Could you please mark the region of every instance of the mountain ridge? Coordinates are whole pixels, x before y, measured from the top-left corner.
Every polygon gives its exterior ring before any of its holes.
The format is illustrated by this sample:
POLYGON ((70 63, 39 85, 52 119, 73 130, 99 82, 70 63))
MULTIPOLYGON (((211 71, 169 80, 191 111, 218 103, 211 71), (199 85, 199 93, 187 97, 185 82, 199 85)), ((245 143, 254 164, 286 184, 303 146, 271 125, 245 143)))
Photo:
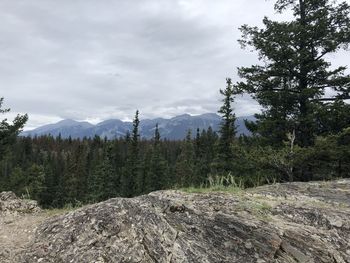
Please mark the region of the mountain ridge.
MULTIPOLYGON (((132 122, 128 121, 123 121, 119 119, 110 119, 102 121, 96 124, 95 125, 85 121, 77 121, 70 119, 65 119, 53 124, 45 125, 32 130, 22 132, 20 136, 28 136, 32 137, 36 136, 49 135, 56 137, 60 135, 63 138, 82 138, 86 137, 91 138, 96 135, 104 138, 111 139, 123 137, 132 130, 132 122)), ((167 119, 163 118, 147 119, 140 120, 140 133, 142 138, 148 139, 153 138, 155 125, 158 124, 162 138, 177 140, 185 138, 186 134, 190 129, 194 135, 198 127, 201 130, 210 128, 211 126, 214 131, 218 131, 221 121, 221 117, 215 113, 207 113, 199 115, 194 115, 184 114, 167 119)), ((242 134, 249 135, 249 132, 245 126, 244 121, 245 119, 254 120, 254 116, 245 116, 241 117, 238 117, 236 123, 238 135, 242 134)))

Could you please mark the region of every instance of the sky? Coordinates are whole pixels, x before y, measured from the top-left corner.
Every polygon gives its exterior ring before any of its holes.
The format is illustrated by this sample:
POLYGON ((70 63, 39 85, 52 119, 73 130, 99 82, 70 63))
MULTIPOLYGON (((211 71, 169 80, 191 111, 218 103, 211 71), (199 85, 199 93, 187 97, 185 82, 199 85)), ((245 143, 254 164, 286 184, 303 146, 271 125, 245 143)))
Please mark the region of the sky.
MULTIPOLYGON (((131 120, 138 108, 141 119, 161 117, 167 118, 186 113, 193 115, 217 111, 221 104, 219 90, 225 88, 225 80, 228 76, 237 82, 237 67, 253 65, 257 62, 257 54, 241 48, 237 41, 240 37, 239 27, 244 24, 260 26, 264 16, 281 20, 287 18, 276 14, 273 9, 274 1, 267 0, 78 0, 0 0, 0 96, 5 98, 5 107, 11 107, 10 119, 18 113, 28 113, 29 119, 25 129, 30 129, 64 119, 86 120, 93 123, 112 118, 131 120)), ((236 98, 234 107, 237 116, 247 116, 259 111, 258 104, 247 96, 236 98)), ((347 64, 350 59, 350 55, 345 52, 332 58, 335 64, 347 64)))

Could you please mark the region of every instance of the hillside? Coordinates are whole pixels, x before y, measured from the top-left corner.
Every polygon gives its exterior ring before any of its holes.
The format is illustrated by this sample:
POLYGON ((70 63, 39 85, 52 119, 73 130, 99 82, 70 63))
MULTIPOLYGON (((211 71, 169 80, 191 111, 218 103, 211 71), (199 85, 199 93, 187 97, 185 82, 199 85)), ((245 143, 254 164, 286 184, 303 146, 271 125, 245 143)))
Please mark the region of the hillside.
MULTIPOLYGON (((52 134, 55 137, 61 134, 62 138, 68 138, 69 136, 73 138, 93 137, 97 135, 103 138, 113 139, 125 136, 127 132, 132 130, 132 122, 126 122, 116 119, 109 119, 94 125, 87 122, 82 122, 71 120, 64 120, 57 123, 43 126, 33 130, 22 132, 22 136, 36 136, 52 134)), ((192 134, 196 133, 197 127, 201 130, 210 128, 211 126, 214 131, 218 131, 221 120, 219 115, 213 113, 209 113, 196 116, 192 116, 188 114, 181 115, 170 119, 159 118, 153 119, 145 119, 140 121, 140 133, 142 138, 151 139, 154 135, 154 130, 157 123, 162 137, 167 139, 176 140, 185 138, 188 130, 192 130, 192 134)), ((244 119, 253 120, 254 116, 238 117, 236 123, 238 134, 249 134, 249 131, 245 128, 244 119)))
MULTIPOLYGON (((278 262, 282 263, 313 262, 350 262, 350 256, 350 180, 340 180, 331 182, 322 182, 279 184, 241 191, 234 194, 222 193, 210 193, 194 194, 177 191, 161 191, 130 199, 117 198, 93 205, 86 206, 81 209, 47 219, 39 225, 35 234, 28 233, 31 241, 15 256, 16 262, 231 262, 278 262)), ((22 222, 28 215, 21 214, 16 222, 22 222)), ((1 229, 6 229, 9 224, 3 224, 1 229)))

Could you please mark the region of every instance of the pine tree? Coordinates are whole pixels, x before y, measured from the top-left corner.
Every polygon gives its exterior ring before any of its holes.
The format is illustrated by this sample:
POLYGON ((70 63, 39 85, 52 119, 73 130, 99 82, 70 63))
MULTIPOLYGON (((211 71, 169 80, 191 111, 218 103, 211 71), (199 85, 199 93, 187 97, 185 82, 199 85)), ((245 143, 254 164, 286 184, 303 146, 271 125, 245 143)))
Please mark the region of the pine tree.
POLYGON ((236 129, 235 124, 236 118, 232 108, 232 104, 234 101, 234 96, 236 92, 235 88, 233 87, 231 79, 228 78, 226 81, 227 85, 225 90, 220 90, 220 92, 224 97, 222 100, 223 104, 218 112, 222 115, 222 122, 219 130, 220 135, 218 143, 218 151, 216 161, 214 166, 217 173, 222 174, 227 173, 233 171, 234 155, 232 148, 236 133, 236 129))
POLYGON ((59 177, 56 177, 54 174, 53 168, 51 164, 53 163, 53 159, 52 161, 51 157, 44 167, 44 172, 45 176, 44 181, 44 188, 42 192, 41 191, 40 200, 41 206, 46 207, 51 207, 54 202, 55 198, 57 194, 59 184, 58 181, 59 177))
POLYGON ((74 155, 75 162, 76 164, 74 172, 73 170, 74 175, 76 178, 77 184, 76 188, 77 194, 76 199, 81 202, 84 200, 86 191, 87 189, 87 179, 88 175, 87 168, 87 152, 83 144, 79 142, 79 143, 75 150, 74 155))
MULTIPOLYGON (((79 182, 75 172, 77 168, 77 165, 74 158, 73 153, 70 152, 65 155, 66 159, 65 160, 66 166, 65 164, 65 169, 63 175, 63 192, 62 192, 64 203, 67 204, 75 206, 77 202, 78 190, 77 192, 79 182)), ((68 137, 68 143, 71 144, 72 142, 68 137)))
POLYGON ((119 183, 120 179, 113 165, 113 156, 112 147, 108 144, 106 151, 104 160, 102 166, 103 164, 103 194, 102 196, 103 200, 104 200, 115 197, 120 195, 120 185, 119 183))
MULTIPOLYGON (((8 122, 6 118, 0 121, 0 160, 2 156, 3 157, 5 152, 7 148, 16 138, 28 119, 28 117, 25 113, 25 115, 17 115, 13 121, 12 120, 12 125, 8 122)), ((2 109, 3 102, 3 98, 0 97, 0 114, 4 114, 9 112, 11 110, 9 109, 2 109)))
POLYGON ((204 156, 203 147, 204 146, 202 140, 199 127, 196 131, 196 136, 194 141, 194 145, 195 165, 195 169, 194 176, 192 182, 192 183, 194 186, 198 186, 202 183, 202 179, 204 170, 205 164, 203 161, 203 154, 204 156))
POLYGON ((128 148, 127 160, 123 171, 121 183, 122 183, 122 190, 123 196, 127 197, 131 197, 138 194, 141 190, 140 191, 141 185, 137 183, 141 173, 140 174, 139 143, 139 136, 140 138, 139 131, 139 112, 137 109, 133 123, 133 128, 128 148))
POLYGON ((215 150, 215 146, 217 142, 218 138, 215 132, 209 126, 208 130, 202 130, 200 135, 198 129, 195 142, 195 150, 196 156, 195 160, 196 168, 196 174, 193 183, 194 186, 199 186, 207 183, 208 176, 211 174, 211 166, 216 156, 215 150))
POLYGON ((44 169, 43 167, 35 164, 33 164, 26 172, 26 177, 25 194, 29 194, 28 198, 37 200, 41 202, 40 198, 45 186, 44 183, 45 178, 44 169))
POLYGON ((195 174, 195 155, 193 141, 191 137, 191 130, 189 130, 181 148, 181 153, 178 158, 176 162, 176 174, 177 182, 180 186, 187 187, 192 185, 194 176, 195 174))
POLYGON ((89 176, 87 181, 87 185, 88 191, 85 199, 89 202, 96 202, 104 200, 115 197, 120 195, 120 187, 119 183, 120 179, 113 165, 113 151, 112 146, 108 144, 105 150, 103 160, 95 167, 93 172, 89 176))
POLYGON ((147 179, 147 192, 158 190, 165 188, 168 184, 167 171, 168 169, 167 164, 163 156, 162 155, 160 145, 161 141, 160 140, 160 135, 159 131, 158 124, 156 124, 155 133, 154 135, 152 149, 150 155, 151 156, 150 161, 149 170, 146 177, 147 179))
POLYGON ((7 186, 7 190, 13 191, 16 195, 20 196, 24 194, 25 190, 25 184, 26 180, 25 175, 21 167, 16 167, 12 170, 7 186))
POLYGON ((256 115, 257 123, 249 123, 248 128, 253 132, 267 138, 270 144, 283 145, 283 141, 287 140, 286 135, 294 130, 296 134, 296 143, 302 147, 313 145, 318 128, 315 119, 316 112, 324 107, 324 102, 342 101, 350 98, 350 76, 345 73, 346 67, 332 68, 327 56, 347 47, 350 42, 350 8, 346 1, 338 4, 330 0, 278 0, 275 6, 275 10, 281 13, 289 8, 293 10, 294 20, 290 21, 279 22, 264 18, 264 28, 251 27, 247 25, 240 27, 244 37, 240 41, 243 47, 251 46, 259 52, 259 58, 265 63, 261 65, 254 65, 250 67, 239 67, 239 76, 245 80, 237 84, 240 91, 250 94, 257 100, 264 109, 262 113, 256 115), (326 90, 333 90, 333 96, 325 96, 326 90))
POLYGON ((87 193, 85 197, 86 202, 91 203, 95 203, 103 200, 104 192, 104 177, 106 170, 105 168, 106 164, 102 163, 97 165, 93 168, 93 170, 89 175, 87 182, 87 193))
POLYGON ((350 126, 350 105, 342 101, 336 101, 333 103, 328 103, 319 108, 317 112, 316 119, 318 129, 317 134, 324 136, 341 133, 345 129, 350 126))

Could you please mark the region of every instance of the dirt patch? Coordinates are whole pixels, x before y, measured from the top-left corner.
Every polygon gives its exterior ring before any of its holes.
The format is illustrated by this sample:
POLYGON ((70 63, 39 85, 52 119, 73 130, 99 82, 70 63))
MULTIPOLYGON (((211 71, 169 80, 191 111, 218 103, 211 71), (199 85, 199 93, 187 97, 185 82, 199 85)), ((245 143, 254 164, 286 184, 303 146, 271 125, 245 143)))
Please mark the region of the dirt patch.
POLYGON ((33 239, 34 233, 38 225, 50 216, 46 213, 43 212, 38 214, 20 214, 0 215, 0 262, 5 263, 12 263, 17 262, 16 257, 21 252, 24 250, 33 239))
POLYGON ((51 216, 51 213, 41 210, 36 201, 18 198, 13 192, 1 192, 0 195, 0 263, 15 263, 19 262, 18 256, 29 244, 33 240, 34 234, 38 225, 51 216))

